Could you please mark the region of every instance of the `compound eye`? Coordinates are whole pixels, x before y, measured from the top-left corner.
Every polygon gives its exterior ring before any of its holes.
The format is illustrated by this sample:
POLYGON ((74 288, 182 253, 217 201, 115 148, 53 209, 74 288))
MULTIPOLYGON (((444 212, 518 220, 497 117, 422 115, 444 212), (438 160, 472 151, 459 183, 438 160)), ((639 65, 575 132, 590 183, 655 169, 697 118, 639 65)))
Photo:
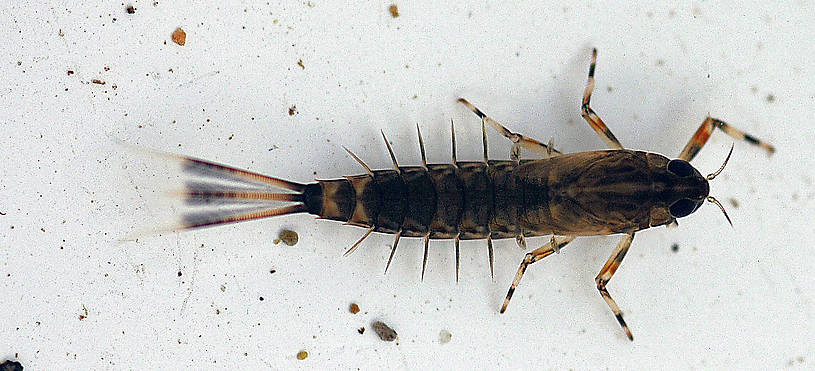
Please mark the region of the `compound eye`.
POLYGON ((670 161, 667 166, 667 170, 672 173, 676 175, 681 177, 685 177, 694 173, 693 168, 687 161, 675 159, 670 161))
POLYGON ((680 199, 671 205, 669 209, 670 214, 675 218, 679 218, 684 217, 690 214, 695 210, 696 204, 692 201, 688 199, 680 199))

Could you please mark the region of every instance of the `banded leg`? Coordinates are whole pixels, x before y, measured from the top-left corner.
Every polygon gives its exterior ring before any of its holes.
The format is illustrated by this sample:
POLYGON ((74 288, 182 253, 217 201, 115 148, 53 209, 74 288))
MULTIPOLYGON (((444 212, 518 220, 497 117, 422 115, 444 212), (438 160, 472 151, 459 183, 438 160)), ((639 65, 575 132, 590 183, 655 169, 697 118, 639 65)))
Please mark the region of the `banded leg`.
POLYGON ((625 332, 629 340, 633 341, 633 337, 631 332, 623 318, 622 314, 618 306, 606 289, 606 285, 619 267, 631 244, 635 233, 625 234, 618 244, 616 248, 603 267, 595 279, 597 287, 601 295, 611 309, 619 323, 625 332))
POLYGON ((691 161, 706 143, 716 127, 720 129, 730 136, 738 140, 742 140, 767 150, 769 155, 774 154, 775 148, 767 143, 760 140, 742 131, 735 128, 720 120, 708 116, 703 122, 689 141, 680 154, 678 158, 687 161, 691 161))
POLYGON ((573 236, 561 236, 555 237, 553 236, 549 243, 539 248, 527 253, 519 268, 508 292, 504 302, 500 310, 500 314, 505 312, 513 294, 526 270, 527 266, 540 260, 558 251, 576 238, 573 236))
POLYGON ((536 140, 511 131, 496 121, 485 114, 479 109, 463 98, 459 98, 458 101, 464 105, 478 116, 485 122, 493 127, 502 135, 513 142, 512 159, 516 161, 519 156, 521 148, 544 155, 548 156, 549 153, 553 153, 560 154, 561 152, 553 148, 551 149, 546 145, 536 140))
POLYGON ((589 124, 596 133, 605 141, 609 148, 614 149, 623 149, 623 147, 614 135, 598 115, 593 110, 590 106, 590 99, 594 88, 595 82, 594 76, 596 64, 597 52, 596 47, 592 52, 592 58, 588 76, 587 86, 584 93, 581 110, 582 116, 589 124))

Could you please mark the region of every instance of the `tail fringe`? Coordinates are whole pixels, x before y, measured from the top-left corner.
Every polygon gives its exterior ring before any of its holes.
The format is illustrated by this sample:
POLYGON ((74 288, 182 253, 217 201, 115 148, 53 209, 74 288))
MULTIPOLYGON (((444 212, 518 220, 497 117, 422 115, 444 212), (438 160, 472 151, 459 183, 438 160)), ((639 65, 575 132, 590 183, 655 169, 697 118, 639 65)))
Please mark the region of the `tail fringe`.
POLYGON ((187 208, 182 212, 180 220, 171 230, 190 230, 297 213, 308 212, 304 198, 305 184, 293 182, 221 164, 187 156, 170 155, 181 163, 182 173, 189 178, 184 184, 184 190, 171 192, 171 195, 181 198, 187 208), (281 202, 295 202, 295 204, 281 207, 272 204, 281 202))

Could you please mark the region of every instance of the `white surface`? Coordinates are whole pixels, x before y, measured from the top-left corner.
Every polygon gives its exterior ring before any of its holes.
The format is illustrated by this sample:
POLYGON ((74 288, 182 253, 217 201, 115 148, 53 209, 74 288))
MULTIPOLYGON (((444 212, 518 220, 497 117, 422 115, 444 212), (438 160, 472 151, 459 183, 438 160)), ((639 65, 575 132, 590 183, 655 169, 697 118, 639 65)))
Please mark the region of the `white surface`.
MULTIPOLYGON (((812 368, 815 361, 813 297, 813 160, 813 3, 641 4, 628 8, 583 2, 558 4, 479 2, 441 7, 430 1, 398 2, 401 17, 392 19, 386 2, 211 2, 135 1, 136 13, 129 16, 120 2, 66 1, 2 3, 1 163, 0 215, 0 304, 0 356, 19 359, 28 369, 225 368, 309 368, 418 369, 439 367, 516 368, 812 368), (593 106, 625 146, 676 156, 708 112, 776 145, 775 157, 739 142, 724 174, 712 183, 712 193, 726 204, 736 228, 729 228, 717 208, 707 205, 672 230, 661 228, 639 233, 627 258, 609 286, 632 328, 636 342, 627 341, 592 281, 616 243, 617 237, 584 238, 528 270, 506 314, 496 312, 524 253, 510 241, 496 243, 496 278, 490 282, 485 242, 463 242, 461 283, 455 284, 452 242, 433 242, 426 278, 420 284, 421 242, 403 239, 387 277, 382 274, 392 237, 374 235, 350 258, 340 256, 362 233, 360 229, 298 216, 193 232, 144 237, 137 242, 118 243, 154 212, 168 212, 145 191, 166 175, 113 140, 202 157, 300 181, 359 173, 361 169, 339 147, 346 144, 376 168, 391 166, 377 130, 385 129, 403 165, 420 161, 413 126, 420 122, 434 162, 449 162, 449 119, 457 122, 460 159, 480 159, 479 120, 454 101, 461 95, 513 129, 572 152, 603 148, 603 143, 578 115, 592 45, 600 49, 593 106), (379 341, 369 326, 380 318, 399 332, 398 344, 379 341), (283 226, 300 231, 300 244, 291 248, 271 243, 283 226), (178 25, 187 30, 187 46, 173 45, 169 36, 178 25), (450 343, 438 342, 442 329, 453 334, 450 343), (353 316, 346 308, 357 302, 363 311, 353 316), (310 352, 307 361, 294 358, 300 349, 310 352)), ((693 163, 705 174, 719 166, 733 140, 718 131, 693 163)), ((490 131, 491 157, 508 158, 509 143, 490 131)))

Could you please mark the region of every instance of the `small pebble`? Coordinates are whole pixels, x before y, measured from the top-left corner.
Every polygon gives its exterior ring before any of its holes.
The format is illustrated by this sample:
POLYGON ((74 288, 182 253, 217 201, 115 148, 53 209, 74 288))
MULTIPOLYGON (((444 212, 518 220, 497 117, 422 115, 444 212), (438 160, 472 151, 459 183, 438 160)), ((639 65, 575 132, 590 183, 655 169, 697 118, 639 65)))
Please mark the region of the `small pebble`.
POLYGON ((389 11, 392 17, 395 18, 399 17, 400 13, 399 15, 398 5, 394 4, 389 7, 389 11))
POLYGON ((358 328, 357 330, 359 334, 363 334, 365 332, 365 328, 363 327, 358 328))
POLYGON ((289 246, 293 246, 297 243, 299 239, 298 235, 295 231, 289 230, 284 230, 280 232, 278 239, 273 242, 276 244, 282 241, 282 242, 289 246))
POLYGON ((0 371, 22 371, 24 368, 21 363, 20 363, 16 361, 7 360, 0 364, 0 371))
POLYGON ((352 303, 349 308, 349 311, 353 314, 357 314, 360 310, 359 306, 355 303, 352 303))
POLYGON ((308 352, 304 351, 301 351, 297 353, 297 359, 300 360, 305 360, 308 356, 308 352))
POLYGON ((383 322, 378 321, 373 324, 373 328, 381 340, 390 342, 395 340, 397 337, 397 333, 383 322))

